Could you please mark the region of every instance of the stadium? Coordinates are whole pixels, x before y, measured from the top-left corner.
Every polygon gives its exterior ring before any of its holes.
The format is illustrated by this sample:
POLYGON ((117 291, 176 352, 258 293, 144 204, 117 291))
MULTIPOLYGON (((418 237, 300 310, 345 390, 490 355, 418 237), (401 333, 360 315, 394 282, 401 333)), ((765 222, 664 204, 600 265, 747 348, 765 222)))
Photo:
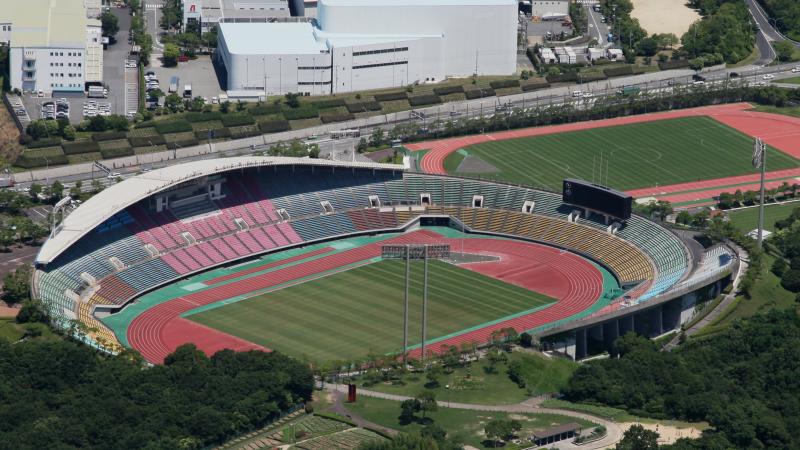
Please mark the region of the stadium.
POLYGON ((560 193, 493 181, 415 173, 390 164, 338 162, 303 158, 239 157, 191 162, 138 175, 101 191, 63 219, 37 256, 33 290, 58 326, 100 350, 115 353, 128 346, 140 352, 150 362, 159 363, 178 346, 190 341, 209 354, 221 349, 273 349, 315 361, 359 359, 369 354, 402 354, 406 329, 409 356, 418 358, 421 351, 420 292, 428 293, 426 352, 437 352, 449 346, 482 345, 506 328, 534 333, 548 349, 580 359, 607 348, 615 337, 632 330, 655 338, 691 319, 697 301, 719 293, 739 266, 732 250, 722 245, 698 250, 667 229, 636 215, 614 218, 592 203, 592 192, 568 204, 560 193), (409 317, 404 327, 404 262, 384 258, 386 248, 407 244, 444 245, 450 251, 426 264, 430 280, 421 284, 423 262, 411 262, 409 317))

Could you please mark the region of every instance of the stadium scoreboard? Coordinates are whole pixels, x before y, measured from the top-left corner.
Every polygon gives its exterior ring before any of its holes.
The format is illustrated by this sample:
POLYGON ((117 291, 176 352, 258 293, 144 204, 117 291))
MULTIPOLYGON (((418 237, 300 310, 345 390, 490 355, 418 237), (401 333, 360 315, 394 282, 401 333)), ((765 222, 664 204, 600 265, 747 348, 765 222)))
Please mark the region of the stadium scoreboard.
POLYGON ((381 256, 385 259, 406 259, 407 255, 409 259, 413 260, 430 259, 447 259, 450 255, 450 244, 387 244, 382 246, 381 256))
POLYGON ((630 218, 632 209, 632 196, 622 192, 609 188, 593 184, 584 180, 570 179, 563 179, 563 192, 562 199, 564 203, 570 204, 581 207, 622 220, 627 220, 630 218))

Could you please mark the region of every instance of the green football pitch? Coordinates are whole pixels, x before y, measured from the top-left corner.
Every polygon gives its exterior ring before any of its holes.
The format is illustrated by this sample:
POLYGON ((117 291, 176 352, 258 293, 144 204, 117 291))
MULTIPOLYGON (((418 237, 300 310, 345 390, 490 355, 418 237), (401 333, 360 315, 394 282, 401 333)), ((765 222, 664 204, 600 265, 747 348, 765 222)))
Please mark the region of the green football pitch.
MULTIPOLYGON (((751 164, 752 146, 751 138, 710 118, 704 117, 689 117, 532 137, 482 143, 465 148, 471 157, 477 157, 495 167, 498 171, 490 173, 462 173, 457 170, 465 155, 458 152, 449 155, 445 161, 445 169, 454 174, 500 179, 511 182, 544 187, 560 191, 562 180, 569 177, 597 181, 620 190, 625 190, 755 173, 751 164)), ((779 151, 772 151, 770 155, 769 171, 798 167, 800 161, 779 151)))
MULTIPOLYGON (((788 218, 796 208, 800 208, 800 202, 791 202, 789 203, 765 205, 765 211, 764 228, 770 231, 774 231, 776 221, 788 218)), ((758 207, 750 207, 750 208, 735 210, 728 213, 731 222, 744 233, 746 233, 757 228, 758 224, 758 207)))
MULTIPOLYGON (((347 360, 364 357, 369 353, 382 354, 399 351, 402 346, 403 327, 404 263, 399 261, 381 261, 188 316, 191 320, 281 352, 319 362, 331 360, 347 360)), ((432 261, 429 266, 428 340, 454 333, 495 320, 541 307, 555 301, 550 297, 439 261, 432 261)), ((409 346, 421 341, 422 263, 412 264, 409 315, 409 346)))

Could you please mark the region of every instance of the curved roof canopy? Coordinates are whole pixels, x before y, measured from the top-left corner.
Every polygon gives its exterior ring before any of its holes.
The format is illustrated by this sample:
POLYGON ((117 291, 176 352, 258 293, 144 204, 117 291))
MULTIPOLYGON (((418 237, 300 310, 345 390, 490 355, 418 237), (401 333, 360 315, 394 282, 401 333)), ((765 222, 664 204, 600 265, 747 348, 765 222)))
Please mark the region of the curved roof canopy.
POLYGON ((189 162, 175 165, 134 176, 107 188, 88 200, 64 219, 57 234, 49 238, 44 244, 36 258, 37 264, 47 264, 86 234, 123 209, 141 200, 179 184, 194 179, 218 173, 245 168, 284 165, 308 165, 333 167, 360 168, 402 171, 404 166, 389 164, 350 162, 341 162, 322 159, 275 157, 256 157, 252 156, 214 159, 189 162))

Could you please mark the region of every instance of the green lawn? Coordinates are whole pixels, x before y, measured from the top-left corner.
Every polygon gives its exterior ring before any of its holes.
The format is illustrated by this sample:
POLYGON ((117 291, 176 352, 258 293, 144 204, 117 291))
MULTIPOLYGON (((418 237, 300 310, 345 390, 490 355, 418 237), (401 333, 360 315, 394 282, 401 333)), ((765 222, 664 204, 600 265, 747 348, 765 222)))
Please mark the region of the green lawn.
MULTIPOLYGON (((789 203, 765 205, 764 228, 774 232, 774 223, 778 220, 787 218, 795 208, 800 208, 800 202, 791 202, 789 203)), ((756 228, 758 223, 758 207, 750 207, 752 208, 741 209, 729 212, 728 215, 732 223, 743 232, 748 232, 756 228)))
MULTIPOLYGON (((190 319, 272 349, 318 361, 359 358, 371 353, 386 353, 398 351, 402 345, 404 272, 403 263, 398 261, 382 261, 272 292, 193 315, 190 319)), ((551 303, 552 298, 445 263, 435 261, 430 264, 429 279, 428 338, 433 339, 551 303)), ((409 321, 409 345, 419 344, 421 331, 422 264, 413 264, 409 321)))
POLYGON ((776 80, 776 82, 781 83, 796 84, 800 84, 800 76, 799 76, 797 77, 796 77, 785 79, 776 80))
POLYGON ((16 323, 14 318, 0 318, 0 338, 4 338, 10 342, 14 342, 17 341, 23 337, 25 333, 24 328, 16 323))
MULTIPOLYGON (((495 373, 488 374, 483 370, 487 365, 486 358, 466 366, 457 368, 450 374, 442 374, 438 381, 438 388, 427 385, 440 397, 447 396, 451 401, 465 403, 490 404, 509 404, 518 403, 534 395, 557 392, 563 387, 571 374, 577 367, 577 363, 559 358, 549 359, 539 355, 520 352, 514 352, 509 357, 509 362, 518 365, 527 387, 521 388, 508 377, 508 364, 501 364, 495 373)), ((394 382, 394 384, 380 383, 364 387, 370 390, 400 395, 412 396, 426 388, 427 379, 423 373, 411 373, 394 382)))
POLYGON ((754 109, 755 111, 768 113, 779 114, 796 117, 800 117, 800 107, 790 107, 788 106, 780 107, 768 105, 757 105, 754 109))
MULTIPOLYGON (((533 137, 483 143, 465 148, 469 153, 479 157, 499 169, 497 173, 469 174, 560 190, 563 179, 569 177, 600 180, 601 156, 603 171, 603 183, 623 190, 753 173, 751 164, 752 138, 707 117, 690 117, 533 137)), ((776 150, 772 155, 770 171, 797 167, 800 161, 776 150)), ((454 167, 445 160, 445 167, 454 167)))
MULTIPOLYGON (((520 420, 523 426, 519 436, 526 437, 536 431, 540 431, 553 426, 572 422, 576 422, 588 428, 596 425, 591 422, 571 417, 549 414, 511 414, 499 412, 464 410, 440 407, 437 411, 428 415, 436 425, 440 426, 453 436, 459 436, 463 439, 464 443, 480 449, 491 448, 484 445, 485 436, 483 430, 486 423, 493 419, 507 419, 510 415, 515 419, 520 420)), ((402 431, 411 431, 420 429, 421 425, 417 423, 401 425, 398 419, 400 411, 400 402, 367 397, 360 395, 356 403, 345 405, 349 410, 374 423, 402 431)), ((510 443, 501 448, 508 449, 519 448, 510 443)), ((448 401, 447 396, 440 396, 437 400, 448 401)))

